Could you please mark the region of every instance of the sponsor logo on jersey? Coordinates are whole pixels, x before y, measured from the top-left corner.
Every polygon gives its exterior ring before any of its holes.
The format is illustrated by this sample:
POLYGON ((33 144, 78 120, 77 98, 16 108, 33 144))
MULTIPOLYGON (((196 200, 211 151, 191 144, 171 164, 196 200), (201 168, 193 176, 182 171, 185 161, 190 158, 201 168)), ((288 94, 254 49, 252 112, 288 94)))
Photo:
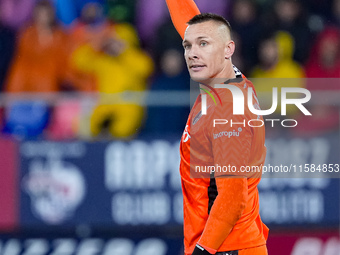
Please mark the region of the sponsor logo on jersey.
POLYGON ((187 142, 191 137, 189 133, 189 125, 186 125, 182 138, 183 142, 187 142))
POLYGON ((242 133, 242 128, 238 128, 238 129, 236 132, 235 130, 231 131, 223 131, 216 134, 213 134, 214 139, 220 138, 223 137, 229 137, 227 138, 234 137, 239 137, 240 133, 241 131, 242 133))

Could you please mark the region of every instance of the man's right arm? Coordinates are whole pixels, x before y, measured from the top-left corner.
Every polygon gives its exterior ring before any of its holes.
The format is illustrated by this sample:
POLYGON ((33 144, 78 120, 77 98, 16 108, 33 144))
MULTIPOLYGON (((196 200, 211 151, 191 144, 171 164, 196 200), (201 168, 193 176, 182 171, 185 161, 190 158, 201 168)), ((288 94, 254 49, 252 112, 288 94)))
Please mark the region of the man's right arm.
POLYGON ((176 29, 181 36, 183 38, 184 38, 184 34, 187 27, 187 22, 196 15, 201 13, 193 0, 166 0, 167 5, 171 16, 172 21, 176 29))

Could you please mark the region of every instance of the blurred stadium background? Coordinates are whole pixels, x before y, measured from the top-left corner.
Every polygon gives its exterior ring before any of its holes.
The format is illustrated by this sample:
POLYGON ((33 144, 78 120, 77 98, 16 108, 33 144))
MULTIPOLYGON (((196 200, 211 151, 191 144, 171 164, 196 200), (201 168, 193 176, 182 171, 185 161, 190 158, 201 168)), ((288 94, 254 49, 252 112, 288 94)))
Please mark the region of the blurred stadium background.
MULTIPOLYGON (((178 169, 179 161, 179 142, 190 108, 190 82, 182 55, 181 40, 172 26, 164 0, 53 0, 49 1, 27 0, 0 0, 0 188, 0 255, 7 255, 95 255, 177 255, 182 254, 182 199, 178 169)), ((201 11, 221 14, 231 21, 237 48, 233 61, 248 77, 272 79, 289 83, 281 78, 301 79, 294 86, 306 87, 313 93, 309 108, 314 116, 308 119, 299 115, 296 109, 289 110, 287 118, 298 119, 299 125, 295 129, 268 128, 266 143, 268 150, 267 163, 272 165, 339 164, 340 148, 339 139, 340 93, 340 0, 195 0, 201 11)), ((338 178, 290 178, 282 179, 264 178, 259 186, 262 219, 271 228, 268 243, 269 254, 282 255, 340 255, 339 227, 340 187, 338 178)), ((271 90, 273 81, 255 85, 260 96, 271 90)))

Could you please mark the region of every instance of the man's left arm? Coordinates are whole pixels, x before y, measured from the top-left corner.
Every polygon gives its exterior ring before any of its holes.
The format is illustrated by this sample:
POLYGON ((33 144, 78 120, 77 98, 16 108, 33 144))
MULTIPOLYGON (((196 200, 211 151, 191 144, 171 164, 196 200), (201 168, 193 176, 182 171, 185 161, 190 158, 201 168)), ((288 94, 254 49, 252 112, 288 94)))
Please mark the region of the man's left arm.
POLYGON ((218 195, 215 200, 206 223, 205 228, 198 243, 207 250, 212 249, 212 251, 217 251, 218 249, 228 236, 232 230, 232 229, 241 216, 246 205, 248 193, 247 186, 247 179, 239 177, 231 178, 224 178, 220 177, 215 179, 218 191, 218 195))
POLYGON ((228 102, 223 102, 223 107, 217 107, 211 115, 210 120, 211 125, 207 128, 206 132, 210 138, 212 152, 214 159, 214 166, 216 167, 215 178, 218 194, 211 208, 208 219, 206 223, 205 228, 198 243, 213 255, 226 239, 241 216, 246 206, 248 198, 248 184, 246 174, 241 171, 242 167, 247 165, 249 162, 253 133, 250 126, 245 126, 240 123, 247 123, 246 116, 242 115, 232 115, 232 103, 228 102), (226 116, 230 116, 228 124, 224 124, 213 126, 213 119, 220 119, 226 116), (224 171, 218 172, 217 166, 224 167, 224 171), (231 118, 236 125, 231 126, 231 118))

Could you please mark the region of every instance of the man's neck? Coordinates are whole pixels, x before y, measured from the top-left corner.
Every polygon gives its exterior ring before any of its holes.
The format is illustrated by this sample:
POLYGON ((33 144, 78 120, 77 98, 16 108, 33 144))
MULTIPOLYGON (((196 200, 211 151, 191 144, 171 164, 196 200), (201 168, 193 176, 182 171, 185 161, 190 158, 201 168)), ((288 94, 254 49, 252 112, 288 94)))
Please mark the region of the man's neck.
POLYGON ((213 88, 215 84, 221 84, 228 80, 232 79, 237 78, 232 64, 226 71, 225 69, 224 75, 219 75, 218 77, 209 79, 206 83, 200 83, 201 93, 207 93, 203 90, 210 90, 209 87, 211 87, 213 88))

